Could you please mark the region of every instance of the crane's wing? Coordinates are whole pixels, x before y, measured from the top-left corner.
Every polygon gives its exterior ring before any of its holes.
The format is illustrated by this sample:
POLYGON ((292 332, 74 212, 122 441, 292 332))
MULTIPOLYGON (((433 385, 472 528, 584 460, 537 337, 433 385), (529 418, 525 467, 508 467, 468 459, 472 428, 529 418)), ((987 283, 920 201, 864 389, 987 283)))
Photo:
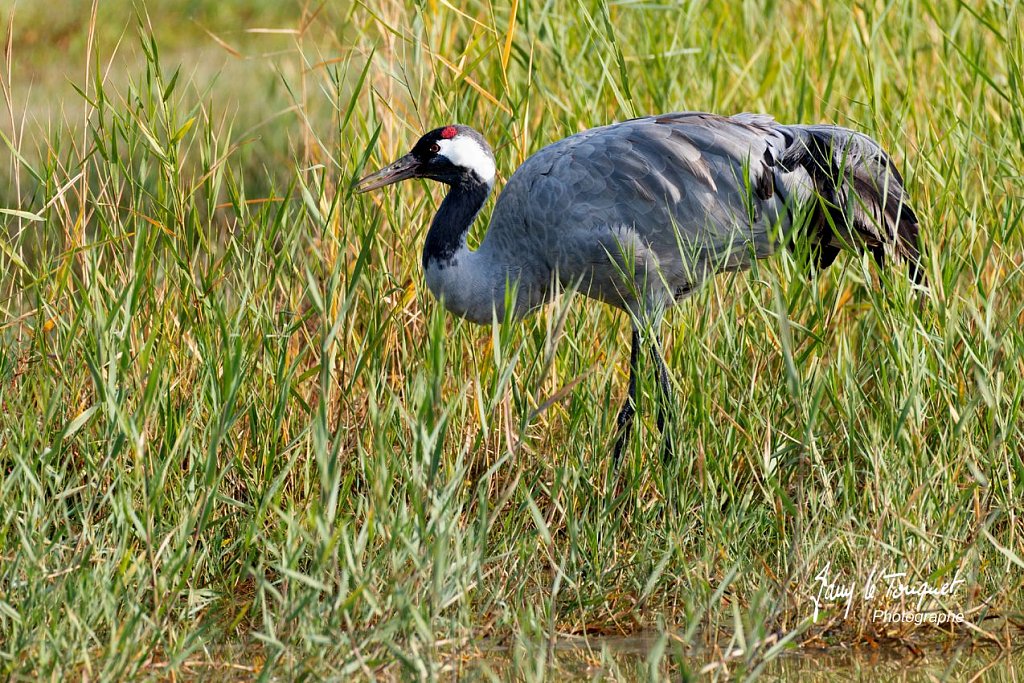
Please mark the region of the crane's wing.
POLYGON ((707 275, 724 269, 741 267, 753 257, 769 254, 774 244, 769 232, 782 214, 787 197, 775 193, 774 170, 765 160, 781 152, 786 139, 769 117, 745 115, 730 118, 700 113, 679 113, 628 121, 582 132, 549 146, 528 159, 512 177, 499 198, 488 239, 498 239, 503 232, 523 231, 512 243, 537 247, 564 283, 586 278, 585 287, 598 297, 617 305, 639 299, 640 292, 623 292, 622 281, 632 282, 638 290, 667 289, 676 299, 696 287, 707 275), (662 280, 663 287, 652 287, 653 280, 662 280))
POLYGON ((820 266, 828 266, 840 244, 858 244, 880 249, 887 244, 915 245, 897 252, 916 258, 917 221, 903 200, 902 182, 879 147, 867 137, 840 128, 821 126, 781 126, 768 116, 745 114, 727 117, 691 111, 637 119, 588 130, 548 146, 529 158, 513 175, 497 202, 488 239, 511 249, 531 249, 565 282, 581 280, 594 296, 622 306, 660 289, 678 299, 714 272, 745 267, 752 259, 768 255, 780 240, 789 240, 792 226, 807 227, 814 244, 811 252, 820 266), (635 292, 623 291, 623 280, 633 285, 635 292))

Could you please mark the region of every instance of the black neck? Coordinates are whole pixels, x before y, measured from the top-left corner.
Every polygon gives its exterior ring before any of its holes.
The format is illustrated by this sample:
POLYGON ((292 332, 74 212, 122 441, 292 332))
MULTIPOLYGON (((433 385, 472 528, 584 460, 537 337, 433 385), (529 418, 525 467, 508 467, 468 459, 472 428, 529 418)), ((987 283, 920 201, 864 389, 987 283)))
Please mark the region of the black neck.
POLYGON ((450 189, 433 220, 425 241, 422 258, 422 266, 426 269, 430 261, 436 261, 440 264, 447 264, 459 248, 474 219, 482 207, 491 189, 490 185, 481 181, 473 173, 467 173, 451 184, 450 189))

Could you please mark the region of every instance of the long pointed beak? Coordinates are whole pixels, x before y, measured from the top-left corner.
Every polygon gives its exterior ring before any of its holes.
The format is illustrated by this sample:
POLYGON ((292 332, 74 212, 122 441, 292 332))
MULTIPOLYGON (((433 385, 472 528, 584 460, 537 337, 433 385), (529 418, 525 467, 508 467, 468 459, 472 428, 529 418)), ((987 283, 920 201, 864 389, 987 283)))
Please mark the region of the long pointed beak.
POLYGON ((382 187, 416 176, 420 163, 410 152, 388 166, 359 180, 355 186, 355 192, 362 193, 382 187))

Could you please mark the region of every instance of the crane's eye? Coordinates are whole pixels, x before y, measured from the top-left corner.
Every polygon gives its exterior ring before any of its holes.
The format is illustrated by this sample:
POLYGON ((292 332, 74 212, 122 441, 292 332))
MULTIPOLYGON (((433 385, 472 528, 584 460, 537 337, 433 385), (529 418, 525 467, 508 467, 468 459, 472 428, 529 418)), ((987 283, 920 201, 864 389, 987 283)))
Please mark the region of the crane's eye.
POLYGON ((430 145, 429 150, 432 154, 436 154, 440 152, 440 146, 436 143, 434 143, 430 145))

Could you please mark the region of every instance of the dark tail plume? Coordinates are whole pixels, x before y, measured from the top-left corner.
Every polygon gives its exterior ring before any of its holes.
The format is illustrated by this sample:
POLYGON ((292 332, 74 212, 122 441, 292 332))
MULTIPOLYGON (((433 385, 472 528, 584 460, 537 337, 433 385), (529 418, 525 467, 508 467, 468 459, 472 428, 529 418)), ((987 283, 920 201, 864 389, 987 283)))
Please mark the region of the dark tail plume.
POLYGON ((889 253, 907 263, 908 275, 916 285, 924 281, 918 218, 906 199, 903 179, 889 157, 875 141, 865 135, 841 127, 821 125, 801 126, 784 126, 788 144, 779 162, 785 172, 803 170, 808 174, 818 200, 807 225, 813 241, 818 268, 828 267, 843 246, 856 246, 871 253, 881 267, 889 253))

